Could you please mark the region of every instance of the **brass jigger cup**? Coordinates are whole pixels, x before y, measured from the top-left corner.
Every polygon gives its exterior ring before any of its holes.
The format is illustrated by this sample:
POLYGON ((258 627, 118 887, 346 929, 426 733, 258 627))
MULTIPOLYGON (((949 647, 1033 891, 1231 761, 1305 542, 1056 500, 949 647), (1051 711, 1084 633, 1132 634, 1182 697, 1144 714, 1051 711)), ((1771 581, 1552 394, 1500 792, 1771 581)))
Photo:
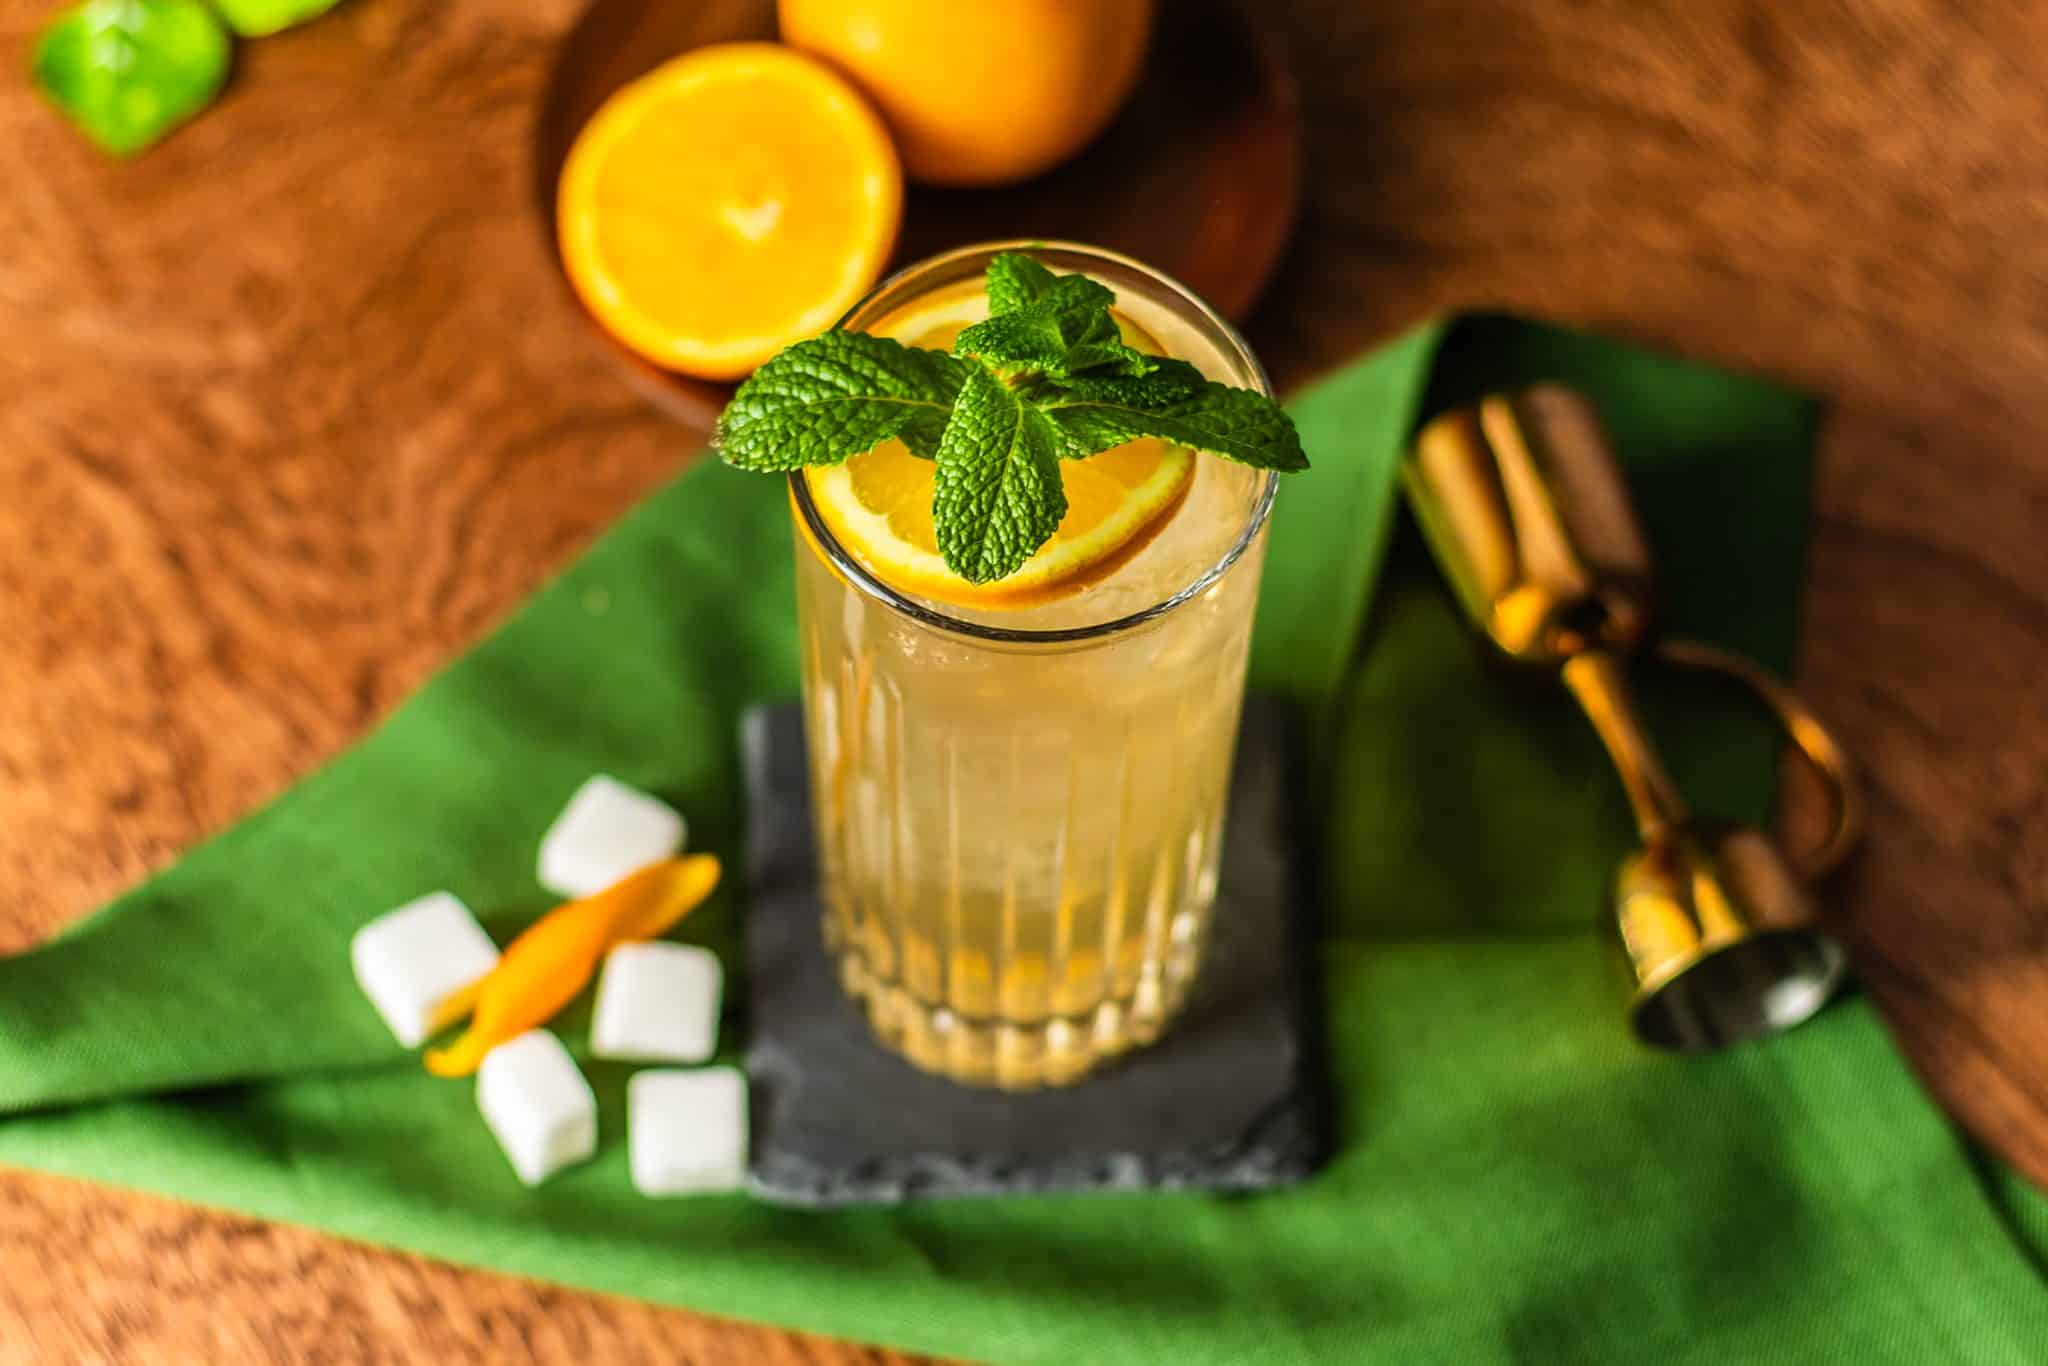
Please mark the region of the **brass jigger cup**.
POLYGON ((1705 643, 1653 637, 1651 554, 1597 412, 1584 396, 1559 386, 1543 386, 1491 397, 1433 419, 1419 434, 1403 466, 1404 486, 1432 549, 1465 612, 1508 660, 1557 670, 1599 734, 1626 790, 1643 847, 1622 860, 1612 891, 1612 910, 1636 984, 1630 1016, 1639 1038, 1663 1048, 1702 1052, 1786 1028, 1814 1014, 1842 984, 1846 962, 1838 944, 1815 928, 1809 885, 1840 862, 1860 834, 1861 792, 1841 748, 1784 683, 1742 656, 1705 643), (1831 791, 1831 825, 1816 848, 1788 855, 1758 829, 1692 816, 1639 719, 1627 684, 1626 663, 1645 652, 1671 666, 1708 670, 1743 683, 1768 707, 1831 791))

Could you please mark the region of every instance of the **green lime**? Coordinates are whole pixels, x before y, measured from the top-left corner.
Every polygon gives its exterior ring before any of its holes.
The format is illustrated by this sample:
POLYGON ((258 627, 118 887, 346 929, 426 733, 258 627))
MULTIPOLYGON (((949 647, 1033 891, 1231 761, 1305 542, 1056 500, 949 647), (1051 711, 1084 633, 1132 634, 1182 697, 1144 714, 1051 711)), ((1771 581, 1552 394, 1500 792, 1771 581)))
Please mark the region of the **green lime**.
POLYGON ((33 56, 34 79, 44 94, 96 143, 111 154, 127 156, 144 149, 204 108, 220 90, 229 66, 230 38, 220 21, 201 0, 90 0, 59 15, 43 32, 33 56))

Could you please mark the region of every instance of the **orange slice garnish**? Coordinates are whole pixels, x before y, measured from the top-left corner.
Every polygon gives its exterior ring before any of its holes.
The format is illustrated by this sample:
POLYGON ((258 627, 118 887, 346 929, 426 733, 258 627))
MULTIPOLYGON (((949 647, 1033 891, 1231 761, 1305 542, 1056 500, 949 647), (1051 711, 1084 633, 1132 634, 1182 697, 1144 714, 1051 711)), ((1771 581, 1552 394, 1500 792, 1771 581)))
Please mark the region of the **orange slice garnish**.
POLYGON ((1014 573, 991 584, 973 584, 949 569, 939 552, 932 515, 935 463, 917 457, 895 440, 838 465, 812 469, 806 475, 815 505, 836 539, 871 571, 898 589, 956 604, 991 607, 1036 605, 1091 582, 1149 541, 1179 507, 1196 473, 1194 452, 1162 441, 1145 438, 1083 460, 1061 462, 1068 509, 1055 535, 1014 573))
MULTIPOLYGON (((1103 578, 1148 544, 1182 504, 1197 472, 1194 451, 1147 437, 1084 459, 1060 462, 1068 509, 1053 537, 1014 573, 990 584, 974 584, 947 567, 938 548, 932 512, 936 467, 893 439, 840 464, 810 469, 805 475, 815 504, 837 541, 872 572, 900 590, 959 606, 1020 609, 1059 599, 1103 578)), ((884 321, 877 330, 914 346, 946 349, 965 326, 987 315, 979 285, 933 296, 884 321)), ((1115 317, 1126 343, 1153 355, 1163 351, 1156 339, 1120 313, 1115 317)))

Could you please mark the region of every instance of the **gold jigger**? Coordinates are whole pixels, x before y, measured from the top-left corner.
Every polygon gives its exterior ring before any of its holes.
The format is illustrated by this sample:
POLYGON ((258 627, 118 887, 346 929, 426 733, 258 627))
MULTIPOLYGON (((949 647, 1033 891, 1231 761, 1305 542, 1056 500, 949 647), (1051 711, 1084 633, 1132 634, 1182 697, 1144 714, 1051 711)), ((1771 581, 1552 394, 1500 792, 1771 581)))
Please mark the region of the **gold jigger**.
POLYGON ((1810 1017, 1840 987, 1846 963, 1839 945, 1815 928, 1808 885, 1838 864, 1861 832, 1861 793, 1841 748, 1789 688, 1755 663, 1717 646, 1668 638, 1652 642, 1653 573, 1649 549, 1596 410, 1582 394, 1544 385, 1446 413, 1422 428, 1403 466, 1403 483, 1430 545, 1469 617, 1511 661, 1557 668, 1603 741, 1625 788, 1644 848, 1622 860, 1611 907, 1637 984, 1630 1015, 1639 1038, 1660 1047, 1699 1052, 1788 1027, 1810 1017), (1638 718, 1627 684, 1624 662, 1643 651, 1676 667, 1707 670, 1740 681, 1764 702, 1826 783, 1832 798, 1832 825, 1816 848, 1788 856, 1758 829, 1703 821, 1691 815, 1638 718))

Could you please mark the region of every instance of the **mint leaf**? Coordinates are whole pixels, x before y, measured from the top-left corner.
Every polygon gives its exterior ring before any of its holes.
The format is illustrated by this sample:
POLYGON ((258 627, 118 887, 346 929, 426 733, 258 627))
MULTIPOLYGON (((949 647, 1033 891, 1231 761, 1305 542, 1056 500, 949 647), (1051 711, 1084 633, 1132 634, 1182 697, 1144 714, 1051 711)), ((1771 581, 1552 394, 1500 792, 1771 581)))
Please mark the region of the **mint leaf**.
POLYGON ((954 343, 954 355, 1009 369, 1042 372, 1053 366, 1063 364, 1068 347, 1059 330, 1057 320, 1030 307, 963 328, 954 343))
POLYGON ((1057 277, 1031 301, 964 329, 954 341, 954 355, 975 357, 993 363, 1037 369, 1062 360, 1068 348, 1076 343, 1101 339, 1105 324, 1114 336, 1114 324, 1108 315, 1114 296, 1107 288, 1084 276, 1057 277))
POLYGON ((1156 408, 1192 397, 1210 383, 1195 366, 1185 361, 1163 357, 1151 357, 1153 370, 1144 376, 1093 374, 1053 380, 1047 386, 1051 392, 1041 396, 1041 403, 1058 403, 1060 399, 1156 408))
POLYGON ((1058 459, 1059 436, 1051 421, 985 368, 969 369, 938 448, 933 509, 937 542, 947 565, 971 583, 988 583, 1014 572, 1055 532, 1067 508, 1058 459))
POLYGON ((1020 253, 1006 252, 997 256, 990 262, 986 277, 986 291, 992 317, 1011 313, 1033 302, 1050 289, 1058 277, 1035 259, 1020 253))
POLYGON ((1106 286, 1084 275, 1071 274, 1062 276, 1054 276, 1051 284, 1026 307, 1030 310, 1055 315, 1078 315, 1090 325, 1107 320, 1108 311, 1114 304, 1115 294, 1106 286))
POLYGON ((1065 378, 1085 373, 1139 377, 1146 376, 1158 368, 1158 359, 1128 346, 1119 339, 1085 342, 1070 348, 1062 366, 1047 372, 1057 378, 1065 378))
MULTIPOLYGON (((1013 374, 1066 377, 1093 370, 1142 376, 1154 367, 1153 360, 1123 343, 1110 309, 1115 297, 1107 287, 1082 275, 1057 276, 1030 300, 963 330, 955 340, 954 353, 1013 374)), ((991 307, 998 293, 1011 300, 1016 280, 1006 280, 1000 290, 991 284, 991 307)))
POLYGON ((786 471, 802 466, 831 464, 871 449, 886 439, 898 438, 924 459, 935 456, 966 375, 987 372, 942 352, 910 348, 888 338, 835 330, 787 348, 759 368, 739 389, 720 417, 712 441, 727 464, 754 471, 786 471))
POLYGON ((1170 371, 1137 379, 1082 377, 1068 381, 1036 397, 1039 408, 1059 429, 1061 454, 1066 458, 1081 458, 1141 437, 1154 437, 1253 466, 1287 473, 1309 467, 1293 423, 1276 403, 1260 394, 1203 379, 1189 380, 1192 367, 1179 366, 1170 371))

